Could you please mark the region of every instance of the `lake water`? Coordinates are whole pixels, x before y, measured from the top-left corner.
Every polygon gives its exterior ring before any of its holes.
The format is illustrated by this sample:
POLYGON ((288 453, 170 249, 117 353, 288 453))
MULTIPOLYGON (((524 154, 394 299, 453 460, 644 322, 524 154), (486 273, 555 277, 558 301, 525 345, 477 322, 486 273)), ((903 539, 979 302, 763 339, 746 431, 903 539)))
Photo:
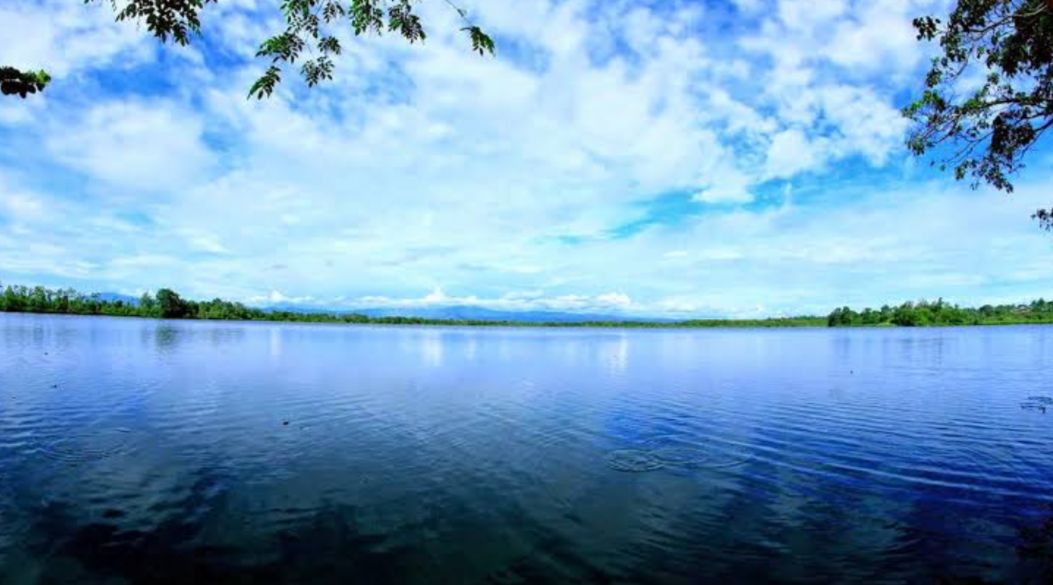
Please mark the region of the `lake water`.
POLYGON ((0 583, 278 581, 360 583, 659 583, 807 581, 925 582, 976 579, 1040 583, 1053 572, 1053 404, 1045 404, 1053 394, 1053 327, 1013 327, 916 329, 684 330, 418 328, 170 321, 0 314, 0 583))

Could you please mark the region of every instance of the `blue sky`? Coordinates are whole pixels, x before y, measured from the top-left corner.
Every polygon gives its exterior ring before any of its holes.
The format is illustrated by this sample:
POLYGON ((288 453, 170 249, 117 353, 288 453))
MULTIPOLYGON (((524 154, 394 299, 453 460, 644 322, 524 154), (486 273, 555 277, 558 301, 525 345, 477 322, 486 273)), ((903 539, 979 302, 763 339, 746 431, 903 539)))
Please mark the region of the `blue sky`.
POLYGON ((1053 297, 1053 272, 1047 267, 1053 239, 1028 218, 1034 209, 1053 204, 1053 152, 1046 143, 1034 153, 1012 196, 955 182, 905 153, 906 123, 897 112, 917 90, 932 50, 917 44, 909 23, 913 16, 946 10, 946 1, 742 0, 732 3, 618 1, 466 0, 462 3, 498 42, 498 58, 481 58, 469 52, 450 7, 436 0, 421 3, 429 33, 427 44, 410 46, 395 38, 347 38, 334 82, 310 91, 290 72, 274 99, 246 101, 246 89, 266 65, 252 57, 259 40, 279 29, 273 1, 224 0, 206 9, 204 36, 188 48, 162 47, 132 23, 113 23, 109 6, 54 0, 0 6, 0 19, 14 36, 0 41, 0 63, 51 70, 56 80, 41 97, 0 100, 0 281, 131 293, 168 285, 191 297, 358 308, 474 304, 500 309, 546 309, 670 316, 750 316, 791 314, 939 296, 965 304, 1053 297))

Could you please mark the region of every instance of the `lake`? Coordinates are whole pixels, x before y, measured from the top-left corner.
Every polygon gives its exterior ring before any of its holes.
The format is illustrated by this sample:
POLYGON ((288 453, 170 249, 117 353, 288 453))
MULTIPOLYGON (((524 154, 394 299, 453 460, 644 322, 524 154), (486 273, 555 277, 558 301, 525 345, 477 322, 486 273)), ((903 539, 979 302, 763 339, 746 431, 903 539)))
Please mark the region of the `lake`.
POLYGON ((733 329, 689 330, 391 327, 174 321, 0 314, 0 583, 134 582, 569 583, 824 582, 1042 581, 1053 569, 1053 388, 1053 328, 1036 326, 914 329, 733 329))

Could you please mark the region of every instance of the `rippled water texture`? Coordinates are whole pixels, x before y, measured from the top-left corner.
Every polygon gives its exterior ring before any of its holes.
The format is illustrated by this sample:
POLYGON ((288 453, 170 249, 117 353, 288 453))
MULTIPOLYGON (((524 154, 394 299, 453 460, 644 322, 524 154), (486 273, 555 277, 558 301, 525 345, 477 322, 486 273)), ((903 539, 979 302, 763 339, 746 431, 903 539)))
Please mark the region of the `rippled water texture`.
POLYGON ((1053 382, 1053 329, 1036 327, 894 330, 655 330, 390 328, 152 321, 0 314, 0 582, 242 582, 437 583, 865 581, 920 582, 967 580, 1042 582, 1053 572, 1053 382))

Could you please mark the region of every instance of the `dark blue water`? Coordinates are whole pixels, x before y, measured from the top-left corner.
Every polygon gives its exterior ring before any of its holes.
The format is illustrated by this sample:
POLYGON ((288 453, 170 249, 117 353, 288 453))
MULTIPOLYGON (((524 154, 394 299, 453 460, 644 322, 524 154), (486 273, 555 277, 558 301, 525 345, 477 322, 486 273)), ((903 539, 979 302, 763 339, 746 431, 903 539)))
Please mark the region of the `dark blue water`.
POLYGON ((0 314, 0 583, 139 582, 538 583, 693 583, 702 581, 1043 582, 1053 572, 1053 404, 1043 411, 1053 393, 1053 327, 826 330, 664 330, 389 328, 154 321, 0 314))

